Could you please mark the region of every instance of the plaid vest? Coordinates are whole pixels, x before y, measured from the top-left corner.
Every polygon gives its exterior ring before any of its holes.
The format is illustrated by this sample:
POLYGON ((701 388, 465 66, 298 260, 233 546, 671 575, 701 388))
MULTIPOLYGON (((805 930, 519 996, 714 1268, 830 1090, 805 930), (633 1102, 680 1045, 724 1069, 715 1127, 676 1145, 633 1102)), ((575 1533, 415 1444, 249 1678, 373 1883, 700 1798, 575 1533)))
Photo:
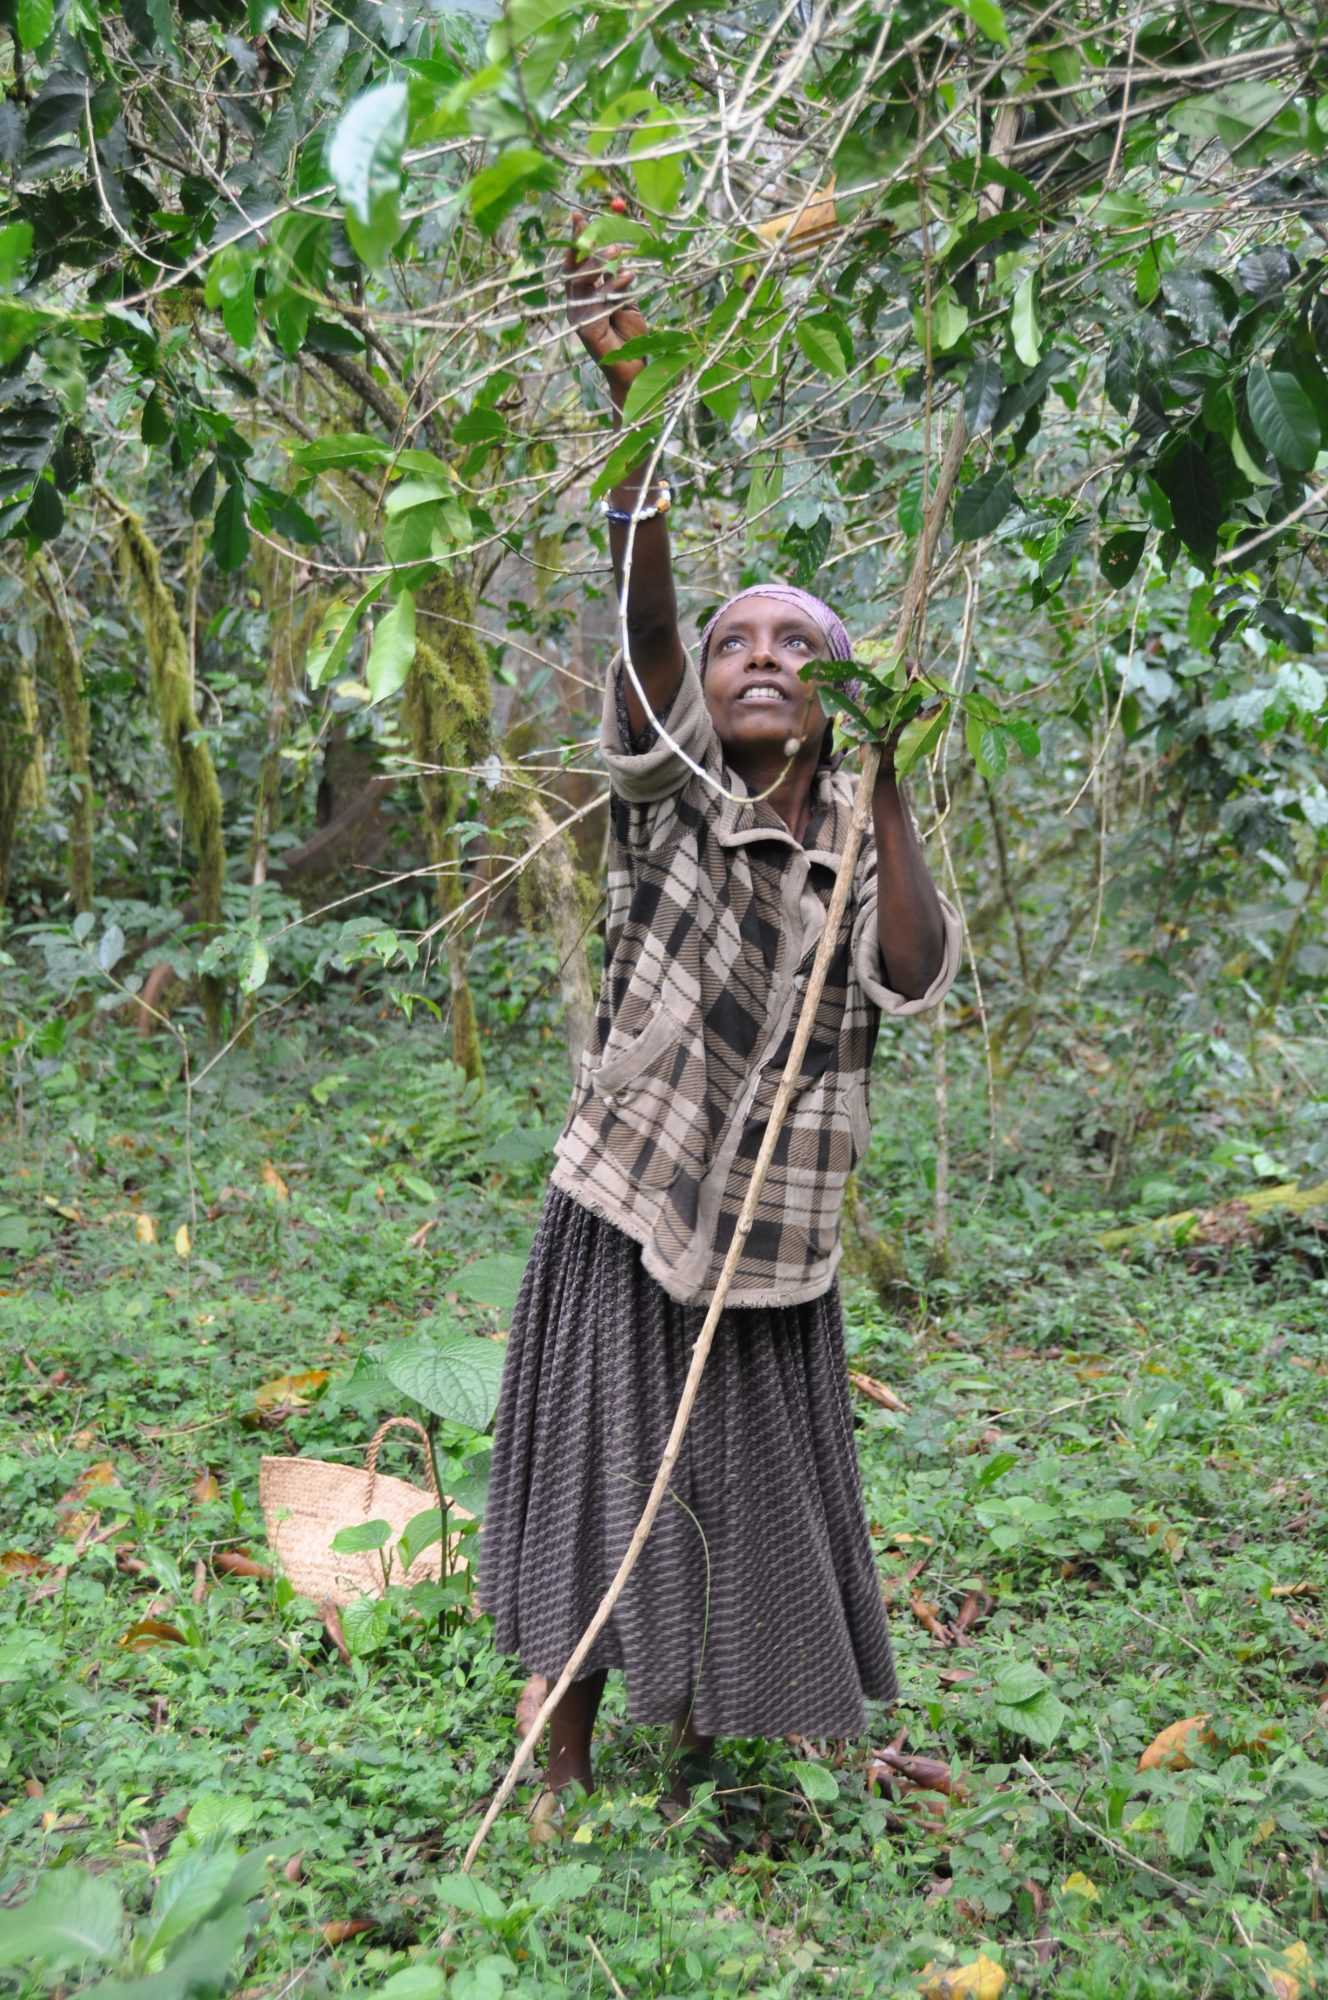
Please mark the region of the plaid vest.
MULTIPOLYGON (((744 783, 726 765, 691 663, 666 720, 671 736, 738 799, 718 797, 653 731, 644 750, 630 743, 616 674, 606 691, 601 746, 612 784, 605 969, 593 1035, 579 1062, 569 1114, 556 1148, 554 1184, 641 1244, 645 1269, 679 1302, 704 1304, 717 1284, 795 1031, 851 816, 853 779, 826 765, 815 778, 811 817, 801 845, 768 802, 753 802, 744 783)), ((868 1074, 882 1013, 913 1015, 937 1004, 953 981, 962 948, 958 918, 943 898, 947 945, 942 969, 926 995, 910 1001, 886 987, 877 934, 876 855, 870 828, 799 1078, 729 1297, 734 1306, 791 1305, 818 1297, 835 1279, 845 1184, 869 1137, 868 1074)))

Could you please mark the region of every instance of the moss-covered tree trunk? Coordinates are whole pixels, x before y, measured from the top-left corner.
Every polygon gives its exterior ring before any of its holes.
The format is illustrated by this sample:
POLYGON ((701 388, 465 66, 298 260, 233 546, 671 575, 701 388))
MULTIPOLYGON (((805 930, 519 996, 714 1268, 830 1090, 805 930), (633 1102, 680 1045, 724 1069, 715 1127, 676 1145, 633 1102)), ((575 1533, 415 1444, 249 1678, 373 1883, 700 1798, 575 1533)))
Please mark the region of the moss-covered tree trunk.
POLYGON ((476 1013, 467 974, 467 954, 460 930, 448 922, 463 900, 456 821, 469 787, 464 772, 481 761, 490 750, 491 684, 487 659, 474 629, 474 598, 464 582, 454 571, 447 571, 417 598, 419 642, 404 692, 403 713, 414 756, 421 767, 419 780, 437 908, 446 925, 444 932, 451 994, 453 1058, 471 1081, 483 1080, 483 1059, 476 1013))
POLYGON ((250 847, 250 880, 256 891, 268 878, 270 840, 279 823, 282 757, 292 694, 297 678, 297 661, 320 608, 316 603, 298 615, 291 564, 269 560, 265 549, 257 560, 258 574, 272 607, 269 624, 266 741, 261 765, 250 847))
POLYGON ((95 803, 91 771, 90 715, 83 680, 81 656, 65 599, 63 581, 46 557, 39 554, 35 562, 36 579, 49 613, 46 621, 47 651, 61 716, 67 772, 74 791, 70 810, 67 864, 71 898, 77 913, 91 910, 94 894, 93 845, 95 803))
POLYGON ((577 868, 577 850, 569 834, 556 832, 555 822, 527 778, 511 765, 507 767, 508 779, 530 821, 537 850, 519 879, 519 905, 525 920, 548 935, 557 956, 559 985, 564 1007, 564 1025, 573 1072, 590 1037, 594 1022, 595 996, 585 941, 600 899, 592 881, 577 868))
MULTIPOLYGON (((163 743, 171 766, 175 793, 186 835, 197 861, 196 893, 200 922, 210 930, 220 925, 225 874, 221 795, 213 759, 193 704, 188 643, 171 594, 162 577, 158 554, 136 515, 123 512, 117 539, 117 552, 126 595, 142 626, 146 643, 152 699, 163 743)), ((210 1039, 215 1042, 220 1032, 223 986, 214 975, 203 979, 203 1001, 210 1039)))
POLYGON ((21 783, 20 812, 36 812, 45 807, 48 800, 44 747, 37 690, 30 668, 24 663, 19 669, 17 686, 20 721, 30 745, 29 755, 21 783))
POLYGON ((22 808, 28 772, 36 747, 27 723, 21 687, 24 671, 17 657, 11 654, 0 662, 0 910, 7 901, 14 843, 22 808))

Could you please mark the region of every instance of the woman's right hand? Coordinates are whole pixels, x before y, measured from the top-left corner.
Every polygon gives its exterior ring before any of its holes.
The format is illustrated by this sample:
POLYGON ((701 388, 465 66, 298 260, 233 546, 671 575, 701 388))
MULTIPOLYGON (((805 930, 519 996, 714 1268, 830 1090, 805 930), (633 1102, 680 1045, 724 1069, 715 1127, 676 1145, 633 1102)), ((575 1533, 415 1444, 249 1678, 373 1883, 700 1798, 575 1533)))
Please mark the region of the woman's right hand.
POLYGON ((564 257, 565 286, 568 320, 587 351, 605 374, 613 401, 620 409, 632 382, 646 364, 642 359, 615 361, 613 357, 626 341, 648 333, 647 323, 635 302, 628 295, 630 274, 609 271, 595 252, 579 256, 575 241, 585 226, 585 217, 575 212, 571 219, 573 242, 564 257))

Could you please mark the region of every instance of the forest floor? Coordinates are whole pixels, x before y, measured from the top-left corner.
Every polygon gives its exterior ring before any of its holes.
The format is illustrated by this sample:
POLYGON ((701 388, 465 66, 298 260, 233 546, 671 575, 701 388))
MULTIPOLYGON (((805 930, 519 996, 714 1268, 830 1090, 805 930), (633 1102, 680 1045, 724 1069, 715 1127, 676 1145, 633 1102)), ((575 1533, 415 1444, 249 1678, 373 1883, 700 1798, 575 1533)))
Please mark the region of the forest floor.
MULTIPOLYGON (((307 1601, 217 1558, 266 1552, 257 1477, 264 1452, 354 1458, 396 1397, 371 1358, 384 1343, 438 1321, 500 1331, 502 1296, 464 1274, 512 1271, 530 1237, 565 1084, 552 1029, 523 1027, 495 1045, 490 1092, 477 1100, 438 1057, 438 1029, 347 1013, 330 1029, 299 1023, 231 1055, 185 1109, 176 1051, 114 1030, 56 1052, 0 1142, 0 1228, 0 1683, 0 1989, 85 1991, 102 1972, 134 1976, 105 1993, 171 2000, 203 1985, 252 1997, 364 1992, 401 2000, 537 2000, 541 1995, 912 1994, 985 1955, 1017 1996, 1306 1995, 1325 1967, 1322 1915, 1328 1880, 1328 1522, 1324 1499, 1328 1303, 1322 1275, 1291 1250, 1261 1263, 1240 1249, 1199 1272, 1170 1252, 1119 1262, 1093 1245, 1104 1222, 1060 1158, 1052 1119, 988 1182, 983 1144, 957 1149, 953 1277, 919 1284, 909 1312, 887 1312, 861 1278, 845 1282, 852 1366, 893 1390, 905 1412, 854 1395, 867 1506, 896 1637, 904 1701, 861 1745, 735 1742, 680 1824, 660 1812, 668 1758, 658 1732, 631 1730, 610 1687, 595 1796, 572 1805, 559 1844, 530 1844, 527 1786, 489 1838, 474 1894, 456 1888, 459 1857, 512 1751, 519 1669, 493 1652, 486 1619, 420 1618, 400 1591, 338 1651, 307 1601), (901 1730, 947 1792, 880 1784, 880 1757, 901 1730), (1138 1768, 1158 1734, 1196 1716, 1181 1754, 1138 1768)), ((869 1210, 920 1239, 926 1187, 929 1085, 917 1063, 877 1099, 878 1137, 862 1181, 869 1210)), ((406 1447, 391 1447, 391 1470, 415 1478, 406 1447)))

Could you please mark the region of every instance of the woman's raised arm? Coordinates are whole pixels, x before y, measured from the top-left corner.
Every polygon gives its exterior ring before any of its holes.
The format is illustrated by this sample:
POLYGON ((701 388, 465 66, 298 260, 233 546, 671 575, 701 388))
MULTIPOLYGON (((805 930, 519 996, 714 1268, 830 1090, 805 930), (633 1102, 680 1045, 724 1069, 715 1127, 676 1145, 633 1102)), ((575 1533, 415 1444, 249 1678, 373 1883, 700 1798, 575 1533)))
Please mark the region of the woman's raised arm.
MULTIPOLYGON (((636 523, 626 601, 626 630, 633 665, 656 715, 663 713, 671 703, 684 673, 685 657, 678 628, 666 512, 636 523)), ((609 273, 594 255, 579 257, 574 244, 585 218, 572 215, 573 244, 564 259, 568 319, 586 349, 602 370, 619 420, 630 385, 645 363, 640 360, 615 361, 614 354, 625 342, 649 332, 643 314, 628 294, 629 275, 609 273)), ((633 468, 611 491, 608 503, 617 512, 632 513, 641 494, 644 464, 633 468)), ((610 546, 620 600, 629 532, 628 525, 610 519, 610 546)), ((629 676, 625 692, 629 719, 634 733, 643 730, 649 721, 629 676)), ((658 497, 654 489, 644 496, 647 508, 658 497)))

